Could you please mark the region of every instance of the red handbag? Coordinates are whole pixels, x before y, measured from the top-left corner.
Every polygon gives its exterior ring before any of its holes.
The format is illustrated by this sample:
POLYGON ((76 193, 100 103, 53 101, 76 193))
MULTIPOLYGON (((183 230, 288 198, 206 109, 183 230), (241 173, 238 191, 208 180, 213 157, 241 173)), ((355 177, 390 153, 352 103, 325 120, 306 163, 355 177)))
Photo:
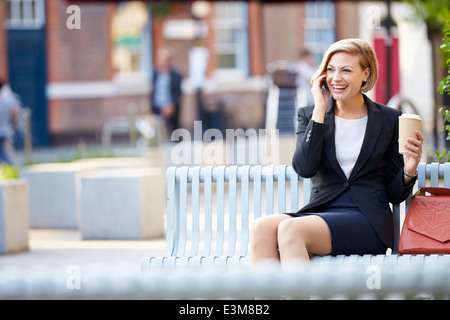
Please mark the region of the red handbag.
POLYGON ((399 254, 423 254, 427 255, 432 254, 450 254, 450 189, 446 188, 441 188, 425 187, 418 190, 411 199, 411 203, 408 209, 402 230, 399 242, 399 254), (425 193, 431 194, 429 197, 425 193))

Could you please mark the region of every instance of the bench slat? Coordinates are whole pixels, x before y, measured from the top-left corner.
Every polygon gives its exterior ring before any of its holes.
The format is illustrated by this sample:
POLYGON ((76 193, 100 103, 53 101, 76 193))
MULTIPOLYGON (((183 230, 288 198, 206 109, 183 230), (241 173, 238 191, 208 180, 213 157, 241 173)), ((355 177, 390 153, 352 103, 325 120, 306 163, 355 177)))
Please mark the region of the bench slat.
MULTIPOLYGON (((205 227, 204 225, 205 230, 212 230, 212 186, 213 176, 212 172, 213 168, 211 167, 201 168, 204 173, 204 211, 205 227)), ((203 245, 204 243, 203 254, 204 256, 208 256, 211 252, 212 238, 212 232, 205 232, 204 237, 203 245)))
POLYGON ((176 167, 169 167, 166 174, 167 184, 167 188, 168 192, 167 197, 167 213, 168 211, 167 220, 166 251, 166 255, 171 256, 176 255, 176 247, 173 245, 178 242, 176 242, 175 237, 178 233, 176 221, 175 221, 177 214, 178 210, 176 207, 177 202, 175 198, 177 193, 176 189, 178 185, 175 180, 176 178, 176 167))
POLYGON ((439 163, 433 163, 430 165, 431 175, 430 173, 431 186, 434 187, 439 187, 439 163))
POLYGON ((237 166, 233 166, 228 168, 229 172, 229 178, 228 187, 229 197, 229 208, 228 212, 229 216, 228 215, 229 220, 228 245, 227 256, 235 256, 236 241, 237 223, 236 225, 237 205, 237 166))
POLYGON ((286 196, 286 165, 281 165, 277 167, 278 185, 278 213, 286 213, 286 200, 285 202, 286 196))
POLYGON ((294 171, 292 167, 288 167, 287 170, 288 175, 290 182, 290 189, 291 203, 290 212, 294 212, 298 211, 299 207, 299 190, 298 186, 299 182, 299 178, 298 174, 294 171))
POLYGON ((253 182, 254 190, 253 194, 254 200, 254 219, 255 219, 261 216, 261 209, 262 181, 262 166, 257 166, 253 168, 253 182))
POLYGON ((420 163, 418 167, 418 177, 417 181, 418 185, 419 188, 427 186, 426 185, 426 175, 427 167, 425 163, 420 163))
POLYGON ((450 188, 450 163, 447 163, 447 165, 445 165, 443 169, 444 173, 443 172, 444 183, 444 187, 446 188, 450 188))
POLYGON ((198 255, 198 250, 200 239, 200 180, 200 167, 196 167, 192 168, 192 237, 191 256, 198 255))
MULTIPOLYGON (((221 166, 215 169, 217 181, 217 235, 216 248, 215 255, 218 256, 222 255, 225 235, 224 224, 225 201, 224 196, 225 191, 224 187, 225 179, 225 167, 221 166)), ((206 230, 206 232, 211 232, 212 234, 212 229, 206 230)))
POLYGON ((262 174, 264 175, 265 181, 265 191, 266 209, 266 213, 267 215, 275 213, 274 212, 274 206, 273 202, 274 196, 274 182, 273 184, 274 179, 273 175, 274 171, 274 166, 264 166, 262 174))
MULTIPOLYGON (((242 167, 241 180, 241 204, 242 202, 241 226, 242 230, 249 230, 249 217, 250 213, 249 206, 249 196, 250 198, 249 192, 250 168, 251 167, 247 166, 242 167)), ((247 251, 249 239, 249 232, 241 232, 241 244, 239 252, 239 256, 247 256, 247 251)))
POLYGON ((185 254, 187 235, 187 218, 188 198, 187 200, 188 192, 188 167, 183 167, 178 169, 181 171, 180 178, 180 183, 179 204, 178 209, 179 213, 178 217, 179 221, 178 224, 179 228, 178 247, 177 251, 178 255, 182 256, 186 255, 185 254))

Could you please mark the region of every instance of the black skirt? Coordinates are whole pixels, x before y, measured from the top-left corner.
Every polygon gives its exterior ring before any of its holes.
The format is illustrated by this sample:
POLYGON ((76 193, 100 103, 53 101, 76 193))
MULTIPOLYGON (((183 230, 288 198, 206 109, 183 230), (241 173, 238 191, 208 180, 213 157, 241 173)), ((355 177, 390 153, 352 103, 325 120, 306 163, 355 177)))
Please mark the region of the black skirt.
POLYGON ((381 240, 370 222, 353 201, 348 192, 344 192, 323 209, 319 212, 309 213, 288 213, 289 215, 298 216, 316 215, 324 219, 330 230, 332 241, 332 250, 331 255, 370 254, 386 254, 387 246, 381 240))

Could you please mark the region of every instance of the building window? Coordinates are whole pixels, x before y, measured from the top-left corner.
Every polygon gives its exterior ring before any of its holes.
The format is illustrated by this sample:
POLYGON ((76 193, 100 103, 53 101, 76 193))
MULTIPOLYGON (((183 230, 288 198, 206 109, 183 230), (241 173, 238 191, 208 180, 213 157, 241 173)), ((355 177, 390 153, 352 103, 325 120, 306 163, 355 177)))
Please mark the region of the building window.
POLYGON ((312 52, 314 55, 316 64, 320 64, 324 53, 331 43, 335 42, 335 5, 330 1, 322 1, 318 2, 305 2, 305 48, 312 52))
POLYGON ((135 75, 140 74, 148 76, 151 63, 150 53, 151 41, 148 9, 144 3, 139 1, 133 1, 129 2, 121 2, 118 6, 117 10, 112 20, 113 65, 117 75, 135 75))
POLYGON ((221 1, 215 3, 215 50, 217 55, 218 69, 236 69, 241 71, 244 75, 248 75, 249 70, 248 59, 247 8, 247 4, 243 2, 219 2, 221 1))
POLYGON ((40 28, 44 25, 45 21, 45 0, 7 0, 6 4, 7 12, 7 19, 6 24, 7 28, 40 28))

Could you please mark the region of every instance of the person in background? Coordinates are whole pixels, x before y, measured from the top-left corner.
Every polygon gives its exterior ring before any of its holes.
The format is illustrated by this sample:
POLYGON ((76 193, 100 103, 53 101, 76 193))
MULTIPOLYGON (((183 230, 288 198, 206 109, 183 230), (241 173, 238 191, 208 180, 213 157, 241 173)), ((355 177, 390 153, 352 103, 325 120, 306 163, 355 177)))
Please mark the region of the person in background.
POLYGON ((301 89, 302 94, 306 96, 306 105, 310 105, 314 103, 313 97, 311 91, 311 86, 310 79, 317 69, 317 67, 314 61, 314 56, 309 50, 305 49, 300 52, 300 60, 296 64, 297 79, 296 80, 297 86, 301 89))
POLYGON ((192 48, 189 52, 189 75, 190 81, 193 87, 194 87, 196 100, 198 116, 203 125, 202 126, 203 130, 209 129, 208 128, 209 123, 208 119, 203 98, 203 86, 205 81, 207 65, 208 65, 209 53, 202 43, 201 39, 196 39, 192 48))
POLYGON ((172 67, 172 56, 170 51, 166 48, 163 48, 158 51, 157 56, 156 70, 154 72, 152 81, 151 104, 152 110, 154 114, 162 116, 164 118, 169 137, 173 131, 179 127, 179 120, 180 102, 182 93, 181 89, 182 75, 172 67))
POLYGON ((0 165, 5 163, 10 165, 14 165, 10 157, 7 152, 7 144, 8 144, 14 129, 17 128, 20 109, 18 100, 15 98, 8 85, 4 84, 0 79, 0 165))

